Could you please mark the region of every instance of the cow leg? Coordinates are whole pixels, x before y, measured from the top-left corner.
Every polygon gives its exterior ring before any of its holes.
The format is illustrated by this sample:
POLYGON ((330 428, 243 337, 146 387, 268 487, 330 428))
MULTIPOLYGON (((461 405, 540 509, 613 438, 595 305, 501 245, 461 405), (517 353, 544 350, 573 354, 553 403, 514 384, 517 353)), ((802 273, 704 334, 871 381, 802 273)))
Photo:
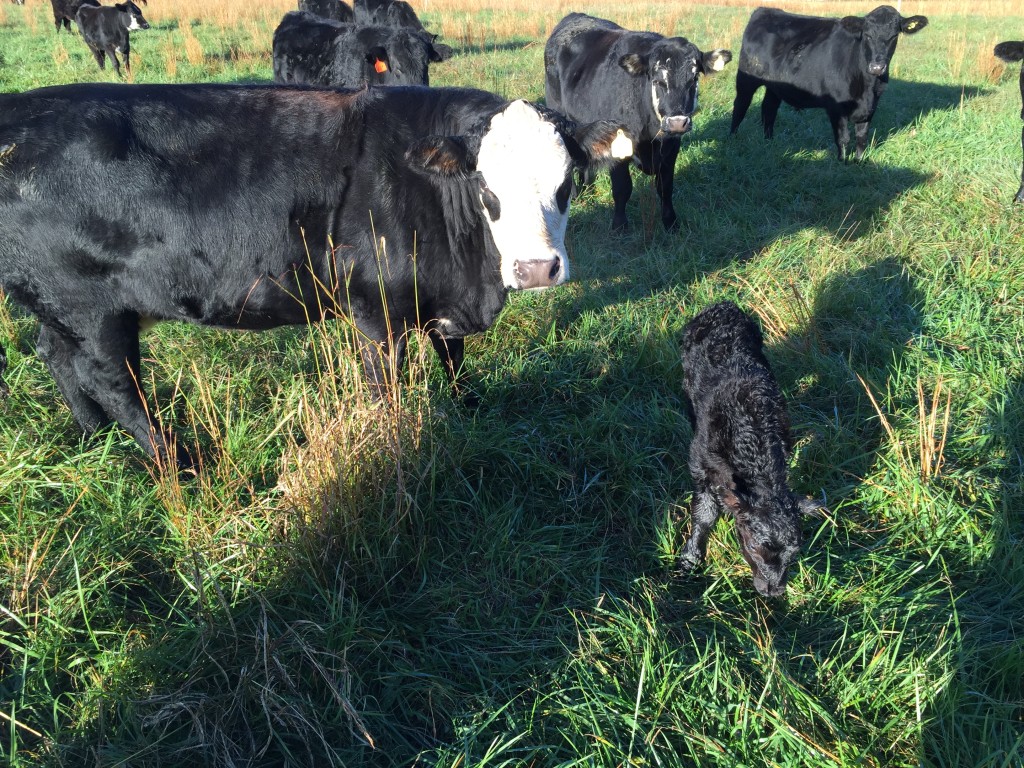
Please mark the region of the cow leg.
POLYGON ((363 365, 365 379, 373 396, 378 399, 383 399, 396 379, 404 361, 405 345, 405 338, 391 339, 385 330, 380 333, 367 333, 365 327, 357 326, 360 333, 359 349, 363 365))
POLYGON ((123 52, 124 64, 126 72, 130 75, 131 71, 130 66, 130 45, 128 40, 126 40, 125 45, 123 52))
POLYGON ((107 48, 107 53, 111 61, 114 70, 116 75, 121 78, 120 63, 116 55, 115 49, 112 45, 107 48))
POLYGON ((631 196, 633 187, 628 160, 613 165, 610 172, 614 210, 612 226, 613 231, 624 232, 628 230, 628 222, 626 216, 626 205, 631 196))
POLYGON ((77 344, 50 327, 42 325, 37 342, 37 353, 47 366, 79 426, 87 436, 110 424, 111 420, 100 405, 85 392, 74 367, 74 358, 78 353, 77 344))
POLYGON ((736 97, 734 101, 730 132, 734 135, 745 116, 756 91, 760 86, 759 82, 744 72, 738 71, 736 82, 736 97))
POLYGON ((849 142, 849 136, 848 121, 846 117, 838 114, 830 113, 829 117, 832 125, 835 143, 837 148, 838 158, 841 161, 845 161, 847 153, 847 146, 849 142))
POLYGON ((105 70, 105 53, 103 49, 93 49, 93 54, 101 70, 105 70))
MULTIPOLYGON (((141 390, 138 316, 132 312, 103 319, 79 345, 79 353, 73 359, 74 370, 85 394, 99 404, 105 413, 132 435, 145 452, 155 459, 164 460, 174 453, 175 441, 172 434, 161 429, 147 405, 141 390)), ((185 452, 177 452, 179 466, 183 468, 191 466, 191 460, 185 452)))
POLYGON ((666 231, 676 231, 678 227, 677 216, 672 203, 674 180, 674 169, 679 150, 679 139, 670 139, 660 142, 660 146, 656 146, 657 164, 655 168, 655 185, 662 204, 662 220, 666 231))
POLYGON ((719 510, 717 501, 713 493, 707 489, 696 491, 691 510, 691 530, 689 538, 685 543, 679 558, 679 570, 683 572, 689 572, 699 565, 704 559, 708 537, 719 517, 719 510))
POLYGON ((857 122, 855 126, 856 145, 855 158, 858 162, 861 160, 867 144, 870 122, 857 122))
POLYGON ((428 335, 436 353, 444 365, 445 371, 452 386, 456 388, 461 378, 461 371, 464 359, 464 338, 447 337, 435 330, 431 330, 428 335))
POLYGON ((772 139, 774 134, 774 125, 779 108, 781 104, 781 98, 775 93, 770 88, 766 87, 761 107, 761 112, 764 135, 766 139, 772 139))
MULTIPOLYGON (((1019 203, 1024 203, 1024 166, 1022 166, 1021 186, 1014 200, 1019 203)), ((1024 129, 1022 129, 1022 152, 1024 152, 1024 129)))

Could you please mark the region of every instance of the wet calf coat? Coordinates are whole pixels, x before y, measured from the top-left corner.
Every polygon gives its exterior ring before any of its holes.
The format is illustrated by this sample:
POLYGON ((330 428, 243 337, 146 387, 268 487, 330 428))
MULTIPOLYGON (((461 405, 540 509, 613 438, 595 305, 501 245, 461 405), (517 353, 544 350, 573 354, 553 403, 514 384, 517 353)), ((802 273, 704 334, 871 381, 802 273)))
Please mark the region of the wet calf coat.
MULTIPOLYGON (((666 38, 653 32, 632 32, 606 20, 574 12, 561 20, 547 41, 544 55, 546 104, 576 120, 608 119, 625 124, 637 142, 632 160, 646 175, 653 175, 662 207, 661 218, 666 230, 676 228, 677 216, 672 203, 674 169, 682 135, 692 128, 692 116, 697 107, 698 76, 719 71, 731 60, 731 52, 719 49, 705 54, 683 37, 666 38)), ((628 226, 625 210, 633 189, 628 160, 612 166, 611 176, 614 205, 613 229, 624 231, 628 226)))
MULTIPOLYGON (((1008 41, 999 44, 995 47, 994 54, 1004 61, 1010 63, 1024 60, 1024 41, 1008 41)), ((1024 166, 1022 164, 1021 185, 1014 199, 1015 202, 1024 203, 1024 166)), ((1024 121, 1024 65, 1022 65, 1020 76, 1020 86, 1022 105, 1021 117, 1024 121)), ((1024 128, 1022 128, 1022 153, 1024 153, 1024 128)))
POLYGON ((279 86, 89 84, 0 95, 0 285, 10 298, 33 312, 41 324, 37 348, 81 427, 88 433, 114 421, 130 432, 145 450, 161 460, 174 451, 174 437, 157 423, 140 390, 140 326, 174 320, 233 329, 258 330, 346 315, 356 328, 366 376, 372 387, 384 387, 404 356, 404 328, 426 330, 453 381, 462 364, 464 336, 487 329, 503 307, 508 290, 556 285, 569 276, 564 240, 572 175, 577 166, 606 161, 620 128, 605 122, 579 127, 545 108, 472 90, 399 87, 351 91, 279 86))
POLYGON ((840 19, 798 15, 771 8, 759 8, 754 11, 744 31, 737 75, 731 132, 736 133, 756 92, 762 85, 765 89, 761 110, 765 138, 772 138, 778 109, 783 101, 797 109, 820 108, 828 113, 840 161, 846 159, 850 121, 855 125, 857 160, 861 158, 866 146, 869 126, 888 81, 890 61, 895 51, 899 35, 916 33, 927 25, 927 17, 921 16, 903 17, 891 6, 879 6, 864 17, 848 16, 840 19))
POLYGON ((429 85, 429 64, 444 61, 451 52, 449 47, 434 43, 430 35, 414 30, 336 22, 297 10, 285 15, 273 35, 273 56, 274 78, 276 82, 351 87, 370 85, 429 85))
POLYGON ((734 516, 742 554, 752 569, 755 589, 765 597, 783 594, 789 569, 799 553, 801 542, 800 513, 820 507, 817 503, 796 497, 787 486, 787 467, 792 448, 789 420, 784 399, 764 354, 761 332, 756 323, 732 302, 721 302, 702 311, 686 325, 681 348, 688 413, 694 430, 688 463, 695 486, 691 515, 691 531, 680 557, 680 570, 690 571, 704 559, 708 537, 722 511, 734 516))

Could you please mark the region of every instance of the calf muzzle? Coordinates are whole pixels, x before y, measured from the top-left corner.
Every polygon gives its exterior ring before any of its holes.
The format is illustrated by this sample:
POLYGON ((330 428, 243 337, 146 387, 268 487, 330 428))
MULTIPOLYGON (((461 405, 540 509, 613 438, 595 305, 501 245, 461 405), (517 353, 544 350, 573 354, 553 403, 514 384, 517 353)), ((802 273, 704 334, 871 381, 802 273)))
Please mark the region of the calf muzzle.
POLYGON ((692 120, 690 116, 682 115, 662 118, 661 124, 661 131, 665 133, 679 134, 683 134, 689 131, 692 126, 692 120))
POLYGON ((887 70, 887 64, 884 62, 871 62, 868 66, 868 73, 874 76, 881 76, 885 74, 887 70))

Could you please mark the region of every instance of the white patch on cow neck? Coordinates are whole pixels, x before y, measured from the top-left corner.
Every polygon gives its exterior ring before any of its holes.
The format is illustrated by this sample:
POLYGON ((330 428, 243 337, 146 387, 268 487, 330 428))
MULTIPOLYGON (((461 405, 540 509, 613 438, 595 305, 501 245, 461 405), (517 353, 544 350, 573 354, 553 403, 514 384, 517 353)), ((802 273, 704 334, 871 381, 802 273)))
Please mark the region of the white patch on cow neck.
POLYGON ((476 167, 482 175, 487 186, 497 198, 500 206, 500 215, 493 221, 484 207, 484 214, 501 258, 502 279, 507 288, 517 288, 516 261, 561 259, 561 270, 556 282, 564 282, 568 277, 568 264, 564 246, 564 240, 569 208, 562 214, 556 200, 556 192, 565 181, 572 165, 571 157, 553 124, 545 121, 535 109, 522 100, 513 102, 493 117, 481 140, 476 167))

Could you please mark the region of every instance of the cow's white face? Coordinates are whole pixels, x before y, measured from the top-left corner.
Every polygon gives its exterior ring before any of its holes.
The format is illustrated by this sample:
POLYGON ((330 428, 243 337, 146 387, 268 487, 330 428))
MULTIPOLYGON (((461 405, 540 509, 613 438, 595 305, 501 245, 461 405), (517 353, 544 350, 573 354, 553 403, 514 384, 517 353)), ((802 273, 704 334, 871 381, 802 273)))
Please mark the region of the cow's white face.
POLYGON ((553 124, 543 119, 539 112, 523 101, 514 101, 492 118, 488 129, 481 139, 476 166, 485 184, 481 197, 485 216, 501 259, 501 271, 504 284, 508 289, 541 288, 562 283, 568 278, 569 270, 564 244, 572 179, 573 162, 564 142, 553 124))

